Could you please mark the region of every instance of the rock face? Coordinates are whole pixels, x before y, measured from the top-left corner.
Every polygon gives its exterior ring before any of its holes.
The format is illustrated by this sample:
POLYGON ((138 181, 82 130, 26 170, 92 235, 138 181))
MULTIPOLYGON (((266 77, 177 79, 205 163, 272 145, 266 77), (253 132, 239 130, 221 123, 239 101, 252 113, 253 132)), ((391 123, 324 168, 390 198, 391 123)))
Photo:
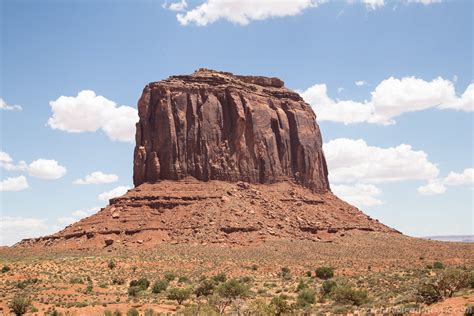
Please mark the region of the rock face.
POLYGON ((250 76, 239 76, 228 73, 201 69, 188 76, 173 76, 165 80, 148 84, 144 89, 138 104, 139 120, 137 124, 136 141, 134 156, 134 183, 136 187, 143 183, 155 183, 161 180, 176 180, 191 176, 199 180, 245 181, 251 183, 271 183, 292 179, 302 185, 318 192, 326 192, 330 190, 327 176, 328 172, 322 146, 321 134, 315 119, 316 115, 298 94, 284 87, 284 82, 277 78, 250 76))

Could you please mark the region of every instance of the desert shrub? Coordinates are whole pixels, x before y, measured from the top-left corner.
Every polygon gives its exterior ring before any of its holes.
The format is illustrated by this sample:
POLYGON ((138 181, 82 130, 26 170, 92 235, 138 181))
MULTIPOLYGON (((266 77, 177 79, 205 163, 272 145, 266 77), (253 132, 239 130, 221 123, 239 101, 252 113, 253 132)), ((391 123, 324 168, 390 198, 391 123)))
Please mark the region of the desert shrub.
POLYGON ((303 280, 300 280, 297 286, 296 291, 297 292, 298 292, 309 287, 308 286, 303 280))
POLYGON ((474 288, 474 271, 469 271, 468 274, 468 282, 467 282, 470 288, 474 288))
POLYGON ((344 304, 348 304, 358 306, 362 305, 368 301, 368 295, 366 291, 354 289, 348 285, 340 285, 332 290, 332 297, 337 303, 344 304))
POLYGON ((164 275, 164 279, 168 280, 170 282, 174 280, 175 280, 176 276, 176 274, 172 272, 165 272, 164 275))
POLYGON ((272 298, 270 305, 272 307, 273 313, 274 315, 279 316, 283 314, 291 313, 292 311, 292 307, 287 301, 286 296, 280 295, 281 296, 276 296, 272 298))
POLYGON ((72 284, 83 284, 84 282, 82 278, 78 276, 74 276, 70 278, 69 282, 72 284))
POLYGON ((152 292, 155 293, 160 293, 166 290, 169 284, 168 280, 164 279, 161 279, 161 280, 154 281, 156 282, 152 285, 152 292))
POLYGON ((156 314, 153 309, 146 309, 144 312, 144 316, 155 316, 156 314))
POLYGON ((191 304, 187 306, 186 305, 185 309, 180 312, 180 315, 187 316, 218 316, 220 315, 218 311, 215 307, 208 304, 191 304))
POLYGON ((315 270, 317 278, 319 278, 325 280, 332 278, 334 275, 334 269, 331 267, 320 267, 315 270))
POLYGON ((335 282, 331 280, 326 280, 322 283, 321 292, 323 296, 325 296, 329 295, 337 286, 336 282, 335 282))
POLYGON ((312 289, 307 288, 299 292, 298 296, 297 297, 297 305, 301 307, 306 307, 310 305, 315 303, 315 291, 312 289))
POLYGON ((1 272, 4 273, 6 273, 10 271, 11 270, 9 266, 8 265, 4 265, 2 268, 1 272))
POLYGON ((253 271, 257 271, 258 269, 258 265, 254 264, 251 266, 251 270, 253 271))
POLYGON ((85 294, 89 294, 92 293, 93 287, 94 286, 90 283, 89 283, 84 292, 85 294))
POLYGON ((117 309, 116 309, 113 314, 113 316, 122 316, 122 313, 117 309))
POLYGON ((312 272, 310 271, 306 271, 305 274, 307 277, 311 277, 312 276, 312 272))
POLYGON ((209 296, 213 294, 216 287, 216 282, 213 280, 207 279, 203 279, 196 288, 194 292, 197 297, 200 297, 205 296, 205 297, 209 296))
POLYGON ((138 295, 143 289, 141 287, 137 286, 130 286, 128 289, 128 295, 134 297, 138 295))
POLYGON ((20 315, 24 315, 28 310, 28 309, 31 305, 31 300, 30 298, 26 296, 21 294, 16 294, 12 299, 9 305, 10 309, 12 313, 18 316, 20 315))
POLYGON ((436 269, 444 269, 445 267, 443 263, 439 261, 437 261, 433 263, 433 268, 436 269))
POLYGON ((436 284, 429 282, 424 282, 420 284, 419 284, 417 288, 416 289, 416 294, 415 294, 417 303, 418 302, 428 304, 432 304, 442 300, 444 298, 443 297, 436 284))
POLYGON ((112 279, 112 284, 117 285, 121 285, 125 284, 125 279, 121 277, 117 277, 117 276, 112 279))
POLYGON ((468 305, 467 305, 464 312, 464 316, 474 316, 474 305, 470 304, 468 305))
POLYGON ((186 276, 180 276, 178 279, 178 283, 189 283, 190 281, 190 279, 186 276))
POLYGON ((135 308, 131 308, 127 311, 126 315, 129 316, 139 316, 139 311, 135 308))
POLYGON ((53 309, 52 311, 47 314, 47 316, 60 316, 63 314, 57 311, 58 310, 53 309))
POLYGON ((116 264, 114 260, 112 259, 110 259, 108 263, 108 268, 110 269, 114 269, 116 266, 116 264))
POLYGON ((438 279, 436 283, 439 292, 445 297, 452 297, 455 292, 461 289, 469 286, 469 273, 465 271, 458 269, 450 269, 442 273, 438 279))
POLYGON ((291 272, 289 268, 285 266, 286 267, 282 267, 279 275, 280 275, 281 278, 285 280, 290 280, 291 278, 291 272))
POLYGON ((132 280, 129 285, 131 286, 129 287, 138 287, 142 289, 140 290, 145 290, 149 287, 150 283, 151 282, 147 279, 145 278, 141 278, 137 280, 132 280))
POLYGON ((249 286, 245 283, 237 279, 232 279, 220 284, 217 289, 217 292, 220 298, 218 305, 219 312, 222 314, 225 312, 226 307, 234 301, 238 299, 242 299, 248 296, 249 292, 249 286))
POLYGON ((222 273, 219 273, 212 277, 212 281, 213 280, 217 283, 221 283, 226 282, 227 278, 226 274, 224 272, 220 272, 222 273))
POLYGON ((105 310, 104 312, 104 316, 113 316, 113 315, 112 311, 109 310, 105 310))
POLYGON ((189 288, 171 288, 168 293, 167 298, 171 300, 176 300, 179 305, 180 305, 185 301, 190 298, 191 293, 191 289, 189 288))

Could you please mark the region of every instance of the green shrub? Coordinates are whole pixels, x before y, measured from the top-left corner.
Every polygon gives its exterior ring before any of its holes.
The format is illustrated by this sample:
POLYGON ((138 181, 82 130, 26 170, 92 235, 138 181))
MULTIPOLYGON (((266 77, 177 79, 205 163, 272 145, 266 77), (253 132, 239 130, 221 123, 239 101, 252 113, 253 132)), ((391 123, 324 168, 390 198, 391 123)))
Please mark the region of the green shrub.
POLYGON ((113 316, 113 315, 112 311, 109 310, 105 310, 104 312, 104 316, 113 316))
POLYGON ((160 293, 166 290, 169 284, 168 280, 164 279, 160 279, 162 280, 158 280, 153 284, 152 288, 152 292, 155 293, 160 293))
POLYGON ((130 286, 128 289, 128 295, 134 297, 138 295, 143 289, 139 286, 130 286))
POLYGON ((341 286, 336 286, 336 288, 332 290, 332 297, 337 303, 344 304, 348 304, 358 306, 362 305, 368 301, 368 295, 366 291, 354 289, 348 285, 339 285, 341 286))
POLYGON ((174 280, 175 280, 176 276, 176 274, 172 272, 165 272, 164 274, 164 278, 170 282, 174 280))
POLYGON ((122 316, 122 313, 117 309, 116 309, 113 314, 113 316, 122 316))
POLYGON ((21 294, 16 294, 12 299, 9 305, 10 309, 12 313, 18 316, 20 315, 24 315, 28 310, 28 309, 31 305, 31 300, 30 298, 26 296, 21 294))
POLYGON ((220 300, 218 308, 220 313, 224 314, 226 307, 230 304, 235 300, 244 298, 249 295, 249 285, 237 279, 232 279, 220 284, 217 289, 217 292, 221 300, 220 300))
POLYGON ((436 284, 428 282, 424 282, 419 285, 418 286, 416 290, 416 301, 422 303, 428 304, 432 304, 442 300, 443 298, 442 294, 439 290, 436 284))
POLYGON ((221 283, 226 282, 227 278, 226 274, 223 272, 222 272, 212 277, 212 281, 213 280, 217 283, 221 283))
POLYGON ((445 267, 443 263, 439 261, 437 261, 433 263, 433 268, 436 269, 444 269, 445 267))
POLYGON ((120 277, 114 277, 112 280, 112 284, 117 285, 121 285, 125 284, 125 279, 120 277))
POLYGON ((291 273, 289 268, 287 267, 283 267, 281 268, 280 277, 285 280, 290 280, 291 278, 291 273))
POLYGON ((297 297, 297 305, 301 307, 305 307, 310 306, 310 305, 315 303, 315 291, 312 289, 307 288, 299 292, 298 296, 297 297))
POLYGON ((178 279, 178 283, 189 283, 190 281, 188 277, 186 276, 180 276, 178 279))
POLYGON ((129 316, 139 316, 139 312, 138 310, 134 308, 130 308, 127 312, 126 315, 129 316))
POLYGON ((468 271, 468 284, 470 288, 474 288, 474 271, 470 271, 469 273, 468 271))
POLYGON ((110 259, 108 263, 108 268, 110 269, 114 269, 116 266, 115 261, 112 259, 110 259))
POLYGON ((297 292, 299 292, 304 289, 308 288, 308 285, 302 280, 300 280, 297 286, 296 291, 297 292))
POLYGON ((325 280, 332 278, 334 275, 334 269, 331 267, 320 267, 315 270, 317 278, 319 278, 325 280))
POLYGON ((272 308, 275 316, 279 316, 283 314, 291 313, 293 309, 291 305, 287 302, 286 297, 282 295, 278 296, 276 296, 272 298, 270 305, 272 308))
POLYGON ((150 309, 146 309, 144 312, 144 316, 154 316, 157 314, 153 311, 155 310, 150 309))
POLYGON ((474 305, 470 304, 468 305, 467 305, 464 312, 464 316, 474 316, 474 305))
POLYGON ((132 280, 129 285, 130 285, 130 287, 139 287, 142 289, 140 290, 145 290, 149 287, 150 283, 151 282, 147 279, 145 278, 141 278, 137 280, 132 280))
POLYGON ((312 272, 310 271, 306 271, 305 274, 307 277, 311 277, 312 276, 312 272))
POLYGON ((337 286, 336 282, 335 282, 331 280, 326 280, 322 283, 321 292, 323 296, 326 296, 331 294, 331 293, 337 286))
POLYGON ((3 266, 1 271, 3 272, 1 273, 6 273, 10 271, 11 270, 9 266, 7 265, 5 265, 3 266))
POLYGON ((200 282, 200 283, 196 288, 194 292, 197 297, 200 297, 205 296, 205 297, 209 296, 213 294, 216 287, 216 283, 214 280, 206 279, 205 279, 200 282))
POLYGON ((178 304, 179 305, 180 305, 185 301, 190 298, 191 293, 191 289, 189 288, 171 288, 168 293, 167 298, 171 300, 176 300, 178 304))
POLYGON ((445 297, 452 297, 455 292, 463 288, 469 287, 469 273, 465 271, 458 269, 448 269, 440 275, 436 283, 439 292, 445 297))

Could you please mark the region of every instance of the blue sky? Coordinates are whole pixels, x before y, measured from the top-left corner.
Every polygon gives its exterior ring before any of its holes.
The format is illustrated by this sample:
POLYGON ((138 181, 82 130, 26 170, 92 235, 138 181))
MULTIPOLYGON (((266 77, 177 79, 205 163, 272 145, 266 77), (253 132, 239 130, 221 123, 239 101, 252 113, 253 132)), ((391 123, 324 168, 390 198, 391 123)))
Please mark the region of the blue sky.
POLYGON ((1 41, 0 108, 1 130, 1 244, 10 244, 20 239, 52 232, 106 204, 98 195, 117 189, 115 195, 132 185, 133 142, 128 131, 138 99, 145 84, 176 74, 187 74, 203 67, 243 74, 278 76, 290 88, 300 91, 317 113, 328 157, 333 191, 384 223, 412 236, 473 234, 473 65, 473 3, 467 0, 445 1, 317 1, 312 0, 242 1, 237 5, 231 1, 205 0, 176 3, 157 0, 76 0, 64 1, 2 0, 0 4, 1 41), (128 122, 117 120, 118 113, 127 113, 128 122), (86 121, 100 112, 101 119, 95 123, 86 121), (95 91, 81 97, 77 95, 83 90, 95 91), (79 178, 89 184, 75 184, 79 178))

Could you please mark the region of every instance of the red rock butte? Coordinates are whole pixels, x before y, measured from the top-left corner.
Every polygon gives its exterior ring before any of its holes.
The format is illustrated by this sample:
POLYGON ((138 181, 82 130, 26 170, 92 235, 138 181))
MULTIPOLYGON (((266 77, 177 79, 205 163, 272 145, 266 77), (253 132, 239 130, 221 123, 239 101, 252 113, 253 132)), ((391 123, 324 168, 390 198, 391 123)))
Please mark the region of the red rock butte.
POLYGON ((51 247, 59 249, 118 248, 141 248, 163 243, 215 243, 244 245, 278 239, 329 242, 356 232, 391 234, 398 232, 378 222, 331 193, 320 131, 316 121, 316 115, 297 93, 285 88, 281 79, 256 76, 242 76, 201 68, 191 75, 171 77, 165 80, 147 84, 138 103, 139 119, 137 125, 133 172, 134 187, 121 197, 111 199, 109 205, 93 215, 83 219, 50 236, 26 239, 18 243, 16 247, 51 247))
POLYGON ((241 76, 205 69, 201 69, 188 76, 173 76, 166 80, 151 83, 146 86, 138 103, 139 121, 137 125, 136 142, 134 157, 134 184, 137 186, 145 182, 154 183, 160 180, 176 180, 191 176, 199 180, 245 181, 251 183, 271 183, 291 179, 315 191, 324 192, 329 191, 328 173, 325 158, 323 153, 321 133, 316 122, 316 115, 298 94, 284 87, 284 83, 280 79, 256 76, 241 76))

